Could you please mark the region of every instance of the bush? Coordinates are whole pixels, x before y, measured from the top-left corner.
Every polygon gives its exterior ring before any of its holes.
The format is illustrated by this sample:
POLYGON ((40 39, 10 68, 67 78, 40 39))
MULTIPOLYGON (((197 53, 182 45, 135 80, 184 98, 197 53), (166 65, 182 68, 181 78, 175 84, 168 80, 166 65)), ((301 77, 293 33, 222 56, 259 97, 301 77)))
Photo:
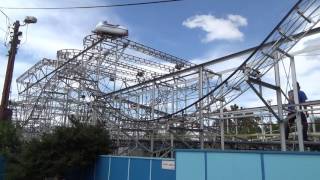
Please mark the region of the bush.
POLYGON ((19 138, 19 129, 14 127, 10 121, 5 121, 1 120, 0 123, 0 154, 4 155, 5 156, 10 156, 10 154, 14 154, 18 152, 19 151, 21 146, 21 142, 19 138))
POLYGON ((43 179, 46 177, 55 177, 59 179, 69 172, 75 169, 79 170, 88 168, 90 166, 95 162, 97 155, 104 154, 109 154, 111 151, 111 143, 108 131, 102 126, 94 126, 76 122, 73 127, 58 127, 51 133, 43 134, 40 138, 32 140, 24 144, 23 149, 18 156, 18 161, 14 162, 12 168, 16 170, 8 174, 8 179, 43 179))

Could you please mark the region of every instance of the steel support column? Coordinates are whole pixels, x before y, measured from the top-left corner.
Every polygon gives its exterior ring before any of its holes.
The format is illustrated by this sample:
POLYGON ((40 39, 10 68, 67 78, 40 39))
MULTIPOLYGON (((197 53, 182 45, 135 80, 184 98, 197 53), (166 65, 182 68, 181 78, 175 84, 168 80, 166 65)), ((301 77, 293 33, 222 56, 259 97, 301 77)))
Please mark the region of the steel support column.
POLYGON ((225 148, 225 141, 224 130, 224 126, 223 111, 223 101, 220 101, 220 108, 221 106, 220 111, 220 130, 221 150, 224 150, 225 148))
POLYGON ((171 150, 170 157, 173 158, 173 157, 174 153, 173 155, 174 143, 174 137, 172 133, 170 133, 170 144, 171 150))
POLYGON ((311 114, 312 126, 312 132, 315 133, 316 131, 316 126, 315 122, 316 124, 315 120, 314 111, 312 105, 311 107, 311 112, 310 116, 311 114))
POLYGON ((235 123, 235 133, 237 137, 238 134, 238 119, 236 118, 234 119, 235 123))
POLYGON ((229 119, 226 119, 226 126, 227 134, 230 134, 229 121, 229 119))
MULTIPOLYGON (((173 84, 172 88, 172 92, 171 103, 171 112, 172 114, 175 110, 175 87, 173 84)), ((171 157, 172 159, 174 155, 173 151, 174 145, 174 136, 172 132, 171 134, 169 130, 170 136, 170 146, 172 150, 171 153, 171 157)), ((170 129, 170 128, 171 127, 167 128, 170 129)))
MULTIPOLYGON (((299 151, 304 151, 304 146, 303 135, 301 119, 300 108, 300 106, 296 106, 296 122, 298 133, 298 139, 299 147, 299 151)), ((295 104, 299 104, 298 89, 297 84, 296 73, 294 57, 292 56, 291 55, 290 60, 291 72, 292 80, 294 95, 294 100, 295 104)))
POLYGON ((285 130, 285 124, 283 120, 283 112, 282 103, 281 88, 280 71, 279 66, 279 62, 278 60, 274 60, 276 61, 275 64, 274 68, 275 74, 275 83, 277 87, 279 87, 276 91, 277 100, 277 104, 278 116, 280 120, 278 123, 279 123, 280 129, 280 137, 281 147, 281 151, 286 151, 286 147, 285 130))
MULTIPOLYGON (((200 142, 200 148, 203 149, 204 149, 204 127, 203 114, 202 110, 203 106, 203 102, 201 100, 199 106, 200 111, 199 112, 200 128, 200 134, 199 138, 200 142)), ((199 69, 199 99, 203 97, 203 68, 202 65, 199 69)))
MULTIPOLYGON (((151 109, 152 107, 151 112, 151 119, 154 119, 155 115, 154 113, 156 100, 155 99, 155 91, 156 85, 155 87, 155 82, 153 82, 152 89, 152 95, 151 104, 152 102, 151 109)), ((153 156, 154 148, 154 129, 152 129, 151 134, 150 141, 150 145, 151 157, 153 156)))
MULTIPOLYGON (((273 134, 272 120, 272 118, 270 114, 269 117, 269 133, 272 134, 273 134)), ((270 106, 271 106, 271 104, 272 100, 269 100, 267 101, 270 106)))

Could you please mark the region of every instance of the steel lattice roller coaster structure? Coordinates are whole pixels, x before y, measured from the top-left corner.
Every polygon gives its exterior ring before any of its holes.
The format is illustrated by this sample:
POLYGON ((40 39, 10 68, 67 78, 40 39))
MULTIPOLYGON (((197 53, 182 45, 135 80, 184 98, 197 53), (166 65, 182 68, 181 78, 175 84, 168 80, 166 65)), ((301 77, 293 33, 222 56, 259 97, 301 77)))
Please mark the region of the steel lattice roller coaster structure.
MULTIPOLYGON (((199 148, 208 148, 218 143, 223 150, 226 143, 230 145, 243 142, 249 144, 279 146, 282 150, 286 150, 284 128, 288 109, 282 104, 286 99, 285 91, 280 83, 279 62, 289 59, 291 68, 290 80, 294 88, 297 112, 302 111, 298 105, 294 58, 289 51, 304 37, 320 32, 316 26, 320 19, 320 0, 300 0, 294 6, 259 46, 200 64, 193 64, 188 61, 122 37, 108 35, 94 34, 86 36, 83 41, 84 50, 70 49, 65 49, 57 51, 57 59, 43 59, 34 65, 17 79, 19 95, 18 99, 14 104, 14 121, 23 126, 27 137, 36 136, 44 132, 49 132, 56 126, 70 126, 70 118, 76 118, 93 124, 102 123, 110 130, 112 139, 116 142, 119 149, 118 154, 128 153, 139 148, 153 155, 167 155, 176 147, 199 148), (280 125, 280 135, 264 134, 254 141, 242 138, 236 133, 231 137, 225 135, 225 121, 234 120, 243 117, 266 117, 272 115, 280 125), (226 105, 235 100, 251 88, 266 106, 227 112, 223 112, 226 105), (263 98, 262 88, 273 89, 277 96, 277 104, 272 106, 263 98), (264 76, 273 71, 274 82, 264 76), (236 58, 243 58, 239 64, 229 62, 236 58), (220 72, 215 70, 217 66, 224 67, 220 72)), ((297 114, 298 143, 300 151, 304 150, 304 143, 302 137, 301 117, 297 114)), ((320 105, 317 100, 308 104, 314 110, 320 105)))

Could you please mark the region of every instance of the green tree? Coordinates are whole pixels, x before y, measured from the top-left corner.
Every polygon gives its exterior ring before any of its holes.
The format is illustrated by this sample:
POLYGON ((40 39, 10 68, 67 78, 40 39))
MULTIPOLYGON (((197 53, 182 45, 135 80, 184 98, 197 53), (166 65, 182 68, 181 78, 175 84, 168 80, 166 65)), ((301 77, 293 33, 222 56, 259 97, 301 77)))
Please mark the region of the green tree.
MULTIPOLYGON (((280 128, 278 123, 275 123, 271 122, 271 126, 273 134, 274 133, 279 133, 280 132, 280 128)), ((270 131, 270 125, 266 125, 268 126, 265 126, 265 130, 268 134, 270 131)))
POLYGON ((21 136, 20 131, 21 133, 20 128, 16 128, 12 123, 11 121, 0 121, 0 155, 2 155, 5 159, 5 164, 6 172, 17 173, 21 171, 17 168, 15 168, 14 163, 15 165, 18 161, 18 154, 21 152, 22 142, 20 138, 21 136))
POLYGON ((8 179, 31 179, 38 180, 43 179, 46 177, 55 177, 60 180, 67 173, 75 169, 84 170, 95 162, 97 155, 104 154, 109 154, 111 151, 111 142, 108 131, 103 126, 97 125, 97 126, 85 124, 74 120, 72 127, 58 127, 51 133, 44 134, 40 138, 31 140, 25 144, 21 153, 19 156, 19 161, 15 164, 15 168, 21 172, 17 173, 11 173, 8 179))
POLYGON ((14 127, 14 125, 9 121, 2 121, 4 120, 0 121, 0 154, 5 155, 3 156, 8 156, 12 154, 14 154, 19 151, 21 146, 21 142, 19 138, 19 129, 14 127))
MULTIPOLYGON (((261 129, 259 125, 260 118, 258 117, 243 117, 241 118, 237 118, 229 121, 229 123, 232 128, 231 127, 231 132, 235 132, 236 121, 237 119, 238 133, 241 134, 247 134, 260 133, 261 131, 261 129)), ((231 111, 234 111, 243 109, 243 107, 240 107, 236 104, 230 106, 231 111)), ((243 114, 245 115, 251 115, 254 113, 249 112, 247 113, 243 114)))

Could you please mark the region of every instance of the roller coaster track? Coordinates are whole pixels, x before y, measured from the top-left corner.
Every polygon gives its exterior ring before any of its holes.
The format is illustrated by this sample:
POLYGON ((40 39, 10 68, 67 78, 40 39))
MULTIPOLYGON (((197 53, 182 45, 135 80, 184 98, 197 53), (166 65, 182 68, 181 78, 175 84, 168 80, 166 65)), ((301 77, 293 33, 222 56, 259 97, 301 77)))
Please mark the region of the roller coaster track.
MULTIPOLYGON (((243 62, 240 66, 227 77, 220 82, 217 86, 213 86, 208 93, 192 103, 170 114, 152 119, 148 119, 148 121, 158 121, 171 118, 175 116, 182 116, 188 114, 188 110, 193 111, 192 114, 209 107, 214 103, 216 108, 212 111, 217 111, 225 105, 232 101, 249 89, 249 87, 245 78, 253 76, 256 78, 260 78, 268 72, 278 60, 283 59, 290 50, 318 24, 320 16, 320 1, 316 0, 299 0, 293 7, 271 32, 253 52, 243 62), (219 101, 223 101, 223 106, 217 103, 219 101), (204 101, 209 97, 211 97, 211 101, 204 101), (203 107, 200 109, 195 107, 203 107)), ((162 81, 173 81, 172 78, 179 74, 183 74, 184 72, 199 71, 200 68, 207 68, 206 63, 188 68, 176 73, 173 73, 126 88, 105 94, 104 97, 108 97, 114 95, 120 95, 138 91, 155 83, 156 84, 162 81)))
MULTIPOLYGON (((202 114, 204 119, 219 119, 219 111, 227 104, 231 102, 248 90, 249 86, 246 82, 247 78, 262 78, 274 65, 278 61, 284 58, 290 51, 302 38, 319 32, 320 28, 315 28, 319 21, 320 15, 320 0, 299 0, 259 46, 252 48, 211 61, 197 65, 186 60, 163 52, 125 38, 115 38, 107 36, 90 35, 85 37, 83 42, 84 50, 66 49, 57 52, 57 60, 44 59, 32 67, 17 79, 19 86, 19 93, 22 99, 23 113, 21 122, 25 125, 46 119, 60 122, 71 114, 82 116, 90 116, 106 123, 109 127, 120 131, 129 139, 139 144, 134 135, 126 132, 125 128, 133 128, 147 131, 156 129, 160 129, 176 136, 173 129, 179 129, 179 125, 186 123, 190 131, 199 132, 199 118, 202 114), (226 74, 213 71, 216 64, 242 55, 249 55, 232 71, 226 74)), ((140 144, 144 150, 153 151, 141 144, 140 144)), ((208 131, 216 133, 216 129, 207 129, 208 131)))

